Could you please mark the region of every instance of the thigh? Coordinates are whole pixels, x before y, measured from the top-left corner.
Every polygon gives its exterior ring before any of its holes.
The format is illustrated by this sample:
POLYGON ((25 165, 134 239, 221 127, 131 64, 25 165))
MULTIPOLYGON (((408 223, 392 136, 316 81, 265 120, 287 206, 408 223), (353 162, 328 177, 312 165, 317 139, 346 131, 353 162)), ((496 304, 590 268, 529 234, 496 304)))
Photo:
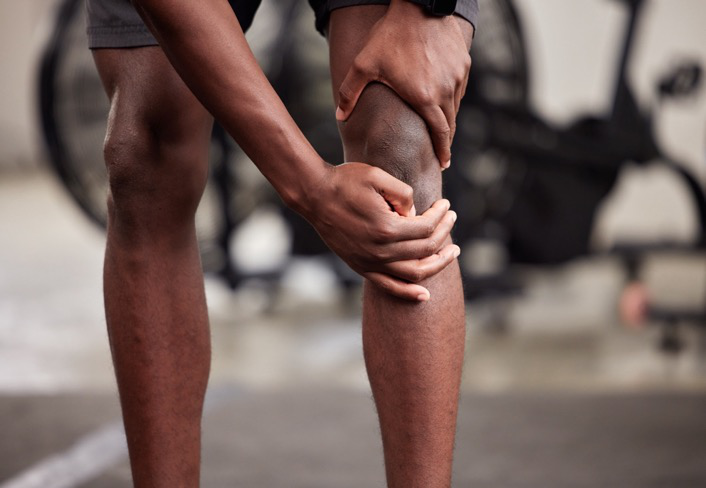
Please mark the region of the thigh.
POLYGON ((98 49, 93 51, 93 56, 106 92, 111 102, 111 122, 128 121, 137 128, 146 126, 161 139, 190 134, 194 136, 210 129, 211 117, 176 72, 159 46, 146 47, 123 49, 98 49))
POLYGON ((102 49, 93 51, 97 67, 111 103, 104 152, 113 202, 119 207, 133 209, 143 218, 147 217, 145 209, 156 212, 154 221, 177 221, 193 214, 206 184, 208 173, 208 153, 213 118, 179 77, 160 48, 155 46, 129 49, 102 49))
MULTIPOLYGON (((330 15, 326 32, 330 50, 330 65, 334 96, 338 96, 338 89, 358 53, 362 50, 371 31, 376 22, 384 15, 388 7, 384 5, 357 5, 333 10, 330 15)), ((473 34, 473 26, 467 21, 457 16, 455 16, 461 27, 469 50, 473 34)))

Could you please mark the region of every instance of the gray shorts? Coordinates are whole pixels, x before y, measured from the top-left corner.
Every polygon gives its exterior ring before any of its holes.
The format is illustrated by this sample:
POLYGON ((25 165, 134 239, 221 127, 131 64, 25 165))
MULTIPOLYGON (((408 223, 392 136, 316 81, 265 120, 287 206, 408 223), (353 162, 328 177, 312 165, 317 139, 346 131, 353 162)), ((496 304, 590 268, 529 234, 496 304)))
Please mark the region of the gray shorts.
MULTIPOLYGON (((157 41, 146 26, 134 8, 129 0, 86 0, 86 6, 88 15, 87 30, 90 49, 107 48, 123 48, 158 45, 157 41)), ((316 29, 323 34, 328 22, 329 16, 332 10, 345 7, 363 5, 388 5, 390 0, 308 0, 316 15, 316 29)), ((247 30, 251 24, 261 0, 229 0, 243 30, 247 30)), ((478 11, 477 0, 458 0, 455 13, 476 26, 478 11)))

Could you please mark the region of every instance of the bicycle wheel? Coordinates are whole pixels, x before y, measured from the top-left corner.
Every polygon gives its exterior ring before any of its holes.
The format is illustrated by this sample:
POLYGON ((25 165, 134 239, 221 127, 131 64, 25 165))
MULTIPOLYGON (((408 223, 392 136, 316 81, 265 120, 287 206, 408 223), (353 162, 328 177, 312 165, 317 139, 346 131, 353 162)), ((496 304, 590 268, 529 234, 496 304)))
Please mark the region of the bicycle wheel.
POLYGON ((527 57, 524 45, 523 34, 519 18, 511 0, 479 0, 479 28, 474 38, 472 50, 473 65, 465 99, 465 104, 526 104, 529 90, 529 78, 527 57))
POLYGON ((502 226, 495 225, 494 219, 509 203, 512 193, 506 190, 515 184, 512 157, 501 149, 487 146, 486 141, 491 128, 488 124, 487 114, 504 107, 523 107, 527 105, 529 90, 529 69, 520 20, 511 0, 479 0, 480 18, 471 53, 473 61, 468 87, 457 117, 457 130, 452 150, 452 164, 449 175, 445 177, 445 191, 459 215, 454 231, 454 237, 463 250, 460 263, 468 297, 493 291, 492 287, 513 289, 515 285, 500 283, 495 279, 504 273, 506 253, 502 226))
MULTIPOLYGON (((87 45, 85 10, 83 0, 65 0, 58 9, 54 29, 42 57, 39 80, 40 115, 43 134, 52 166, 74 200, 91 220, 102 227, 106 226, 107 210, 106 200, 108 185, 102 151, 105 134, 109 104, 87 45)), ((210 180, 197 213, 196 225, 204 268, 208 270, 220 269, 224 262, 225 256, 218 241, 223 231, 223 220, 217 190, 210 180)), ((218 158, 223 152, 219 140, 213 140, 210 158, 218 158)))

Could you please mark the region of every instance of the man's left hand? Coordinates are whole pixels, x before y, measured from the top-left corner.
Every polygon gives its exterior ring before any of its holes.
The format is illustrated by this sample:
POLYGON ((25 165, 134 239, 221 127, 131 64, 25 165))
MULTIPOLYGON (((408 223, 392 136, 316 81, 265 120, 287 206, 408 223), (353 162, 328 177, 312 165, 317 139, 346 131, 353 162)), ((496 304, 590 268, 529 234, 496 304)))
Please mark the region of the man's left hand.
POLYGON ((373 28, 365 46, 355 59, 339 90, 339 104, 336 115, 339 121, 346 120, 353 110, 363 90, 369 82, 379 82, 388 85, 420 115, 428 125, 436 154, 443 169, 450 165, 450 148, 456 127, 456 115, 468 81, 471 59, 458 19, 453 16, 435 17, 426 14, 421 7, 406 0, 393 0, 386 13, 373 28))

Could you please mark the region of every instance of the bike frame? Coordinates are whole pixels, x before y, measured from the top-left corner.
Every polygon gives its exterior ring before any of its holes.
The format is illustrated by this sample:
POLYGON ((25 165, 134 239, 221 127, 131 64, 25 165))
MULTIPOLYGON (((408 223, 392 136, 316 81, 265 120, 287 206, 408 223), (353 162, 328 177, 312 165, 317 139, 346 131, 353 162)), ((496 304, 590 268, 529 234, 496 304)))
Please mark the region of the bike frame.
MULTIPOLYGON (((618 0, 628 8, 624 36, 617 68, 612 109, 602 116, 581 116, 571 125, 565 128, 556 128, 537 116, 529 106, 502 107, 491 105, 480 107, 489 127, 482 135, 487 139, 479 141, 480 145, 499 148, 519 157, 547 165, 570 165, 587 168, 597 172, 602 171, 615 172, 627 162, 639 164, 658 163, 673 171, 684 183, 694 203, 698 215, 699 227, 695 248, 701 249, 706 247, 706 198, 700 184, 684 165, 677 162, 662 151, 654 132, 652 112, 641 109, 636 100, 628 79, 628 71, 639 24, 647 0, 618 0)), ((663 250, 667 246, 662 243, 658 247, 663 250)))
POLYGON ((637 29, 646 0, 614 0, 625 4, 628 10, 626 22, 625 34, 619 60, 618 70, 614 93, 611 119, 616 120, 621 120, 625 115, 625 108, 629 102, 633 99, 631 91, 628 85, 627 75, 627 71, 632 52, 637 29))

